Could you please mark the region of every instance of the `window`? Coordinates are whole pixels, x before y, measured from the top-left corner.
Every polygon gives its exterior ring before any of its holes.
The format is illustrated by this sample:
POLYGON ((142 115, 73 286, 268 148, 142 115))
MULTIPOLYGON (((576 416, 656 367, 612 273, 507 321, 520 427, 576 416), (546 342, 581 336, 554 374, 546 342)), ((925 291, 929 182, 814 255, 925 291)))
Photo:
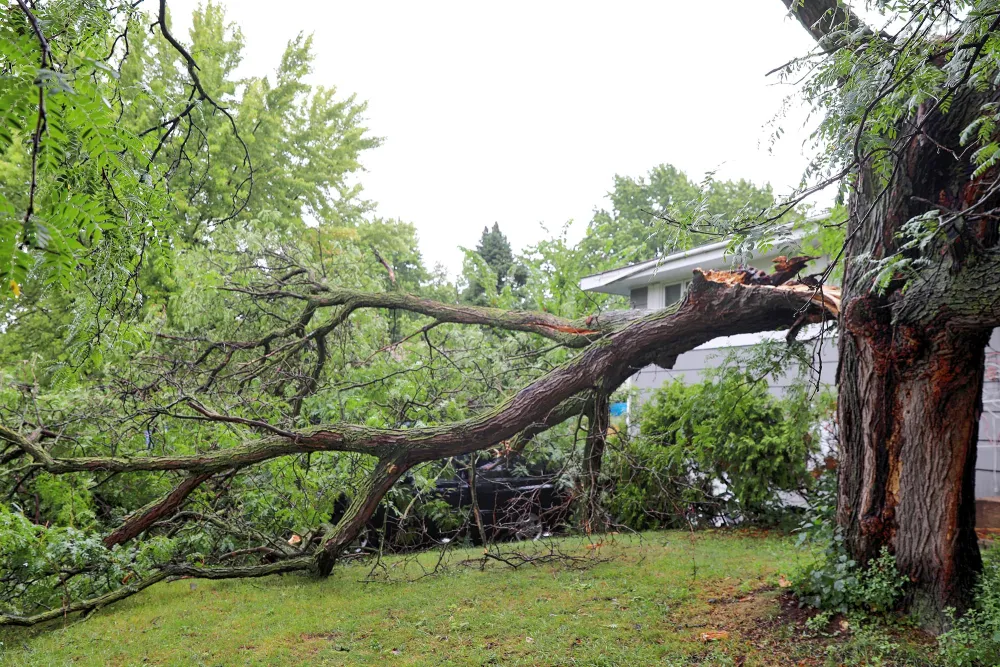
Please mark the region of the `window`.
POLYGON ((678 284, 668 285, 664 287, 664 307, 669 306, 681 300, 683 293, 683 285, 679 283, 678 284))
POLYGON ((648 287, 641 287, 631 289, 631 307, 635 309, 646 309, 648 305, 648 287))

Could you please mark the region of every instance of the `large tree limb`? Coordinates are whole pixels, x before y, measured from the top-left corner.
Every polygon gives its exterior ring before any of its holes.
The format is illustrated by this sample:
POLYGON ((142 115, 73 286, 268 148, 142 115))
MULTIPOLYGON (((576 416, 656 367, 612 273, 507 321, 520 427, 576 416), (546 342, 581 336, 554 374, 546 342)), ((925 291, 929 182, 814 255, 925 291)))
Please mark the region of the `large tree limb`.
MULTIPOLYGON (((567 418, 589 403, 576 400, 597 390, 606 394, 640 367, 653 362, 670 363, 676 356, 716 337, 792 326, 810 312, 816 317, 838 312, 839 289, 828 287, 820 289, 792 284, 776 286, 739 284, 726 272, 696 272, 686 300, 673 309, 644 316, 594 343, 577 357, 522 389, 497 408, 474 418, 442 426, 403 430, 371 429, 355 425, 332 424, 287 434, 272 433, 244 445, 203 455, 170 457, 55 457, 37 443, 37 439, 0 426, 0 438, 25 451, 39 467, 53 473, 93 470, 187 470, 191 475, 164 498, 138 512, 109 539, 116 543, 154 522, 169 508, 176 508, 193 489, 213 473, 273 458, 310 451, 353 451, 374 455, 380 460, 339 524, 328 534, 314 555, 305 555, 262 566, 200 568, 170 564, 145 579, 112 592, 34 616, 0 616, 0 624, 31 625, 76 612, 93 610, 124 598, 169 576, 184 575, 211 578, 248 577, 303 570, 327 574, 344 548, 365 524, 389 488, 410 468, 418 463, 488 448, 520 434, 528 436, 567 418)), ((206 409, 203 414, 211 420, 216 414, 206 409)), ((234 422, 222 414, 220 421, 234 422)), ((257 424, 240 424, 257 429, 257 424)))
POLYGON ((201 567, 179 564, 167 565, 143 579, 123 586, 106 594, 80 601, 31 616, 0 614, 0 625, 31 626, 65 617, 72 613, 96 611, 108 605, 131 596, 169 577, 193 577, 210 579, 254 578, 276 574, 308 570, 313 567, 313 559, 308 557, 301 557, 272 563, 254 566, 216 567, 201 567))
POLYGON ((132 514, 115 530, 104 539, 104 545, 109 548, 130 540, 158 521, 169 517, 174 514, 192 492, 211 477, 213 473, 202 473, 186 477, 170 492, 160 499, 151 503, 132 514))
POLYGON ((378 308, 402 310, 434 318, 437 322, 491 326, 504 329, 538 334, 573 347, 584 347, 601 333, 602 320, 600 316, 579 320, 570 320, 546 313, 531 311, 515 311, 461 304, 448 304, 405 293, 370 293, 340 289, 331 289, 321 297, 313 297, 312 302, 318 307, 341 305, 352 310, 363 308, 378 308))
MULTIPOLYGON (((820 290, 799 285, 753 286, 725 283, 725 273, 696 271, 689 295, 678 308, 651 314, 596 342, 571 361, 530 384, 495 409, 475 417, 448 425, 401 430, 376 429, 352 424, 328 424, 280 435, 269 435, 233 448, 188 456, 98 457, 55 458, 41 447, 9 429, 0 428, 0 437, 23 449, 48 472, 56 474, 85 471, 185 470, 196 474, 213 473, 288 455, 324 451, 363 452, 384 459, 402 456, 406 465, 480 450, 510 439, 534 423, 543 422, 560 403, 599 384, 603 378, 619 375, 623 369, 638 368, 657 359, 674 357, 716 337, 789 327, 820 300, 828 311, 837 314, 833 302, 839 298, 839 289, 828 286, 820 290)), ((219 416, 222 422, 233 419, 219 416)))
POLYGON ((379 503, 393 485, 413 464, 406 461, 404 457, 395 457, 379 461, 360 490, 355 496, 338 524, 329 535, 324 536, 322 546, 315 555, 317 570, 322 577, 330 574, 343 548, 353 540, 374 513, 379 503))
MULTIPOLYGON (((308 346, 315 345, 316 359, 309 372, 297 372, 299 389, 292 401, 292 413, 298 416, 304 398, 317 389, 319 377, 327 360, 327 336, 347 322, 355 311, 363 309, 382 309, 407 312, 432 318, 433 322, 424 328, 447 323, 482 326, 536 334, 569 348, 583 348, 607 334, 648 314, 640 310, 607 311, 576 319, 563 318, 545 312, 512 310, 442 302, 402 292, 377 293, 331 286, 311 276, 305 268, 299 268, 268 285, 249 287, 228 287, 224 290, 247 295, 258 303, 291 299, 305 302, 298 316, 286 325, 263 334, 257 339, 208 341, 204 339, 161 334, 162 339, 185 342, 208 343, 194 361, 193 366, 201 365, 216 351, 223 352, 223 359, 211 369, 198 391, 207 391, 234 360, 234 355, 241 350, 264 350, 257 358, 241 361, 228 378, 240 377, 245 381, 260 374, 267 366, 281 363, 308 346), (306 275, 304 282, 289 284, 288 278, 306 275), (321 323, 315 324, 318 314, 333 308, 321 323)), ((787 264, 781 257, 776 272, 757 284, 780 285, 792 279, 812 257, 800 257, 787 264)))
POLYGON ((572 397, 561 403, 546 415, 544 419, 529 425, 514 438, 507 442, 498 450, 499 456, 495 461, 483 466, 487 470, 523 451, 533 438, 568 419, 589 413, 593 404, 593 395, 579 395, 572 397))

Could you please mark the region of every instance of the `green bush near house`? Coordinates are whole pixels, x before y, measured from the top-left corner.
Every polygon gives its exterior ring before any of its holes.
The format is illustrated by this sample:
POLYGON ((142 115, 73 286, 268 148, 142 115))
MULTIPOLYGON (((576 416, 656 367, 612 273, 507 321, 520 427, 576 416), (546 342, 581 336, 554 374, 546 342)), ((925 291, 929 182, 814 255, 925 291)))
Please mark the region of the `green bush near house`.
POLYGON ((677 380, 657 390, 641 412, 639 435, 621 437, 609 458, 608 470, 613 479, 609 510, 624 524, 638 530, 659 526, 677 526, 692 522, 706 524, 721 516, 757 520, 774 520, 778 492, 808 489, 812 482, 808 463, 819 451, 819 426, 827 400, 825 396, 814 396, 804 387, 792 386, 783 399, 769 395, 766 383, 756 381, 745 371, 730 366, 711 371, 705 382, 689 385, 677 380))

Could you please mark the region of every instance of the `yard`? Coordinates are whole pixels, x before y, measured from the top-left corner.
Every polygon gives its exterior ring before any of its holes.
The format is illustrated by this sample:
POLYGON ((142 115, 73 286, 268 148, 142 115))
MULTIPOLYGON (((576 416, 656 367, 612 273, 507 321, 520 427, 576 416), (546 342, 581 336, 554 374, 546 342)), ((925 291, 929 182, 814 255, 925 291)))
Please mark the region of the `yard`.
MULTIPOLYGON (((82 621, 77 618, 36 630, 4 629, 2 665, 367 665, 484 664, 521 665, 808 665, 841 664, 851 655, 862 665, 872 640, 849 631, 825 638, 804 628, 804 615, 783 591, 786 580, 808 558, 787 536, 754 532, 653 532, 634 537, 616 535, 597 545, 575 538, 547 544, 527 543, 537 557, 559 552, 582 560, 510 567, 491 560, 482 568, 478 550, 452 550, 430 576, 441 554, 428 551, 417 557, 388 559, 374 582, 368 581, 371 564, 360 562, 341 567, 326 581, 290 576, 227 582, 181 580, 157 586, 82 621)), ((933 654, 933 648, 903 645, 899 664, 922 664, 917 656, 933 654)), ((884 650, 888 637, 882 635, 870 650, 884 650)))

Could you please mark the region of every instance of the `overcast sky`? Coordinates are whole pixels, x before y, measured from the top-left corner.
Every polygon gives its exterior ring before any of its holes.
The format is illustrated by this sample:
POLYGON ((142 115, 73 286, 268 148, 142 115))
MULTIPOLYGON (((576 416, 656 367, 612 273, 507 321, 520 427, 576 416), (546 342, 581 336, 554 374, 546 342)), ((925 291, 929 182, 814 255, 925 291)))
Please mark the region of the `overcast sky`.
MULTIPOLYGON (((484 226, 497 221, 518 250, 573 220, 572 238, 580 238, 595 208, 603 206, 615 174, 638 176, 660 163, 672 163, 698 180, 710 169, 723 178, 745 178, 786 191, 798 182, 807 159, 801 109, 781 122, 786 136, 772 148, 769 125, 790 91, 765 73, 810 49, 810 39, 778 0, 559 2, 416 2, 309 0, 227 1, 228 16, 243 29, 247 46, 241 74, 271 74, 288 40, 300 31, 315 34, 316 63, 310 81, 368 101, 368 127, 386 142, 362 158, 367 171, 361 178, 367 196, 378 203, 377 214, 412 221, 419 231, 422 252, 429 265, 442 262, 455 274, 462 267, 459 246, 474 247, 484 226)), ((168 0, 179 33, 186 35, 190 13, 199 0, 168 0)))

